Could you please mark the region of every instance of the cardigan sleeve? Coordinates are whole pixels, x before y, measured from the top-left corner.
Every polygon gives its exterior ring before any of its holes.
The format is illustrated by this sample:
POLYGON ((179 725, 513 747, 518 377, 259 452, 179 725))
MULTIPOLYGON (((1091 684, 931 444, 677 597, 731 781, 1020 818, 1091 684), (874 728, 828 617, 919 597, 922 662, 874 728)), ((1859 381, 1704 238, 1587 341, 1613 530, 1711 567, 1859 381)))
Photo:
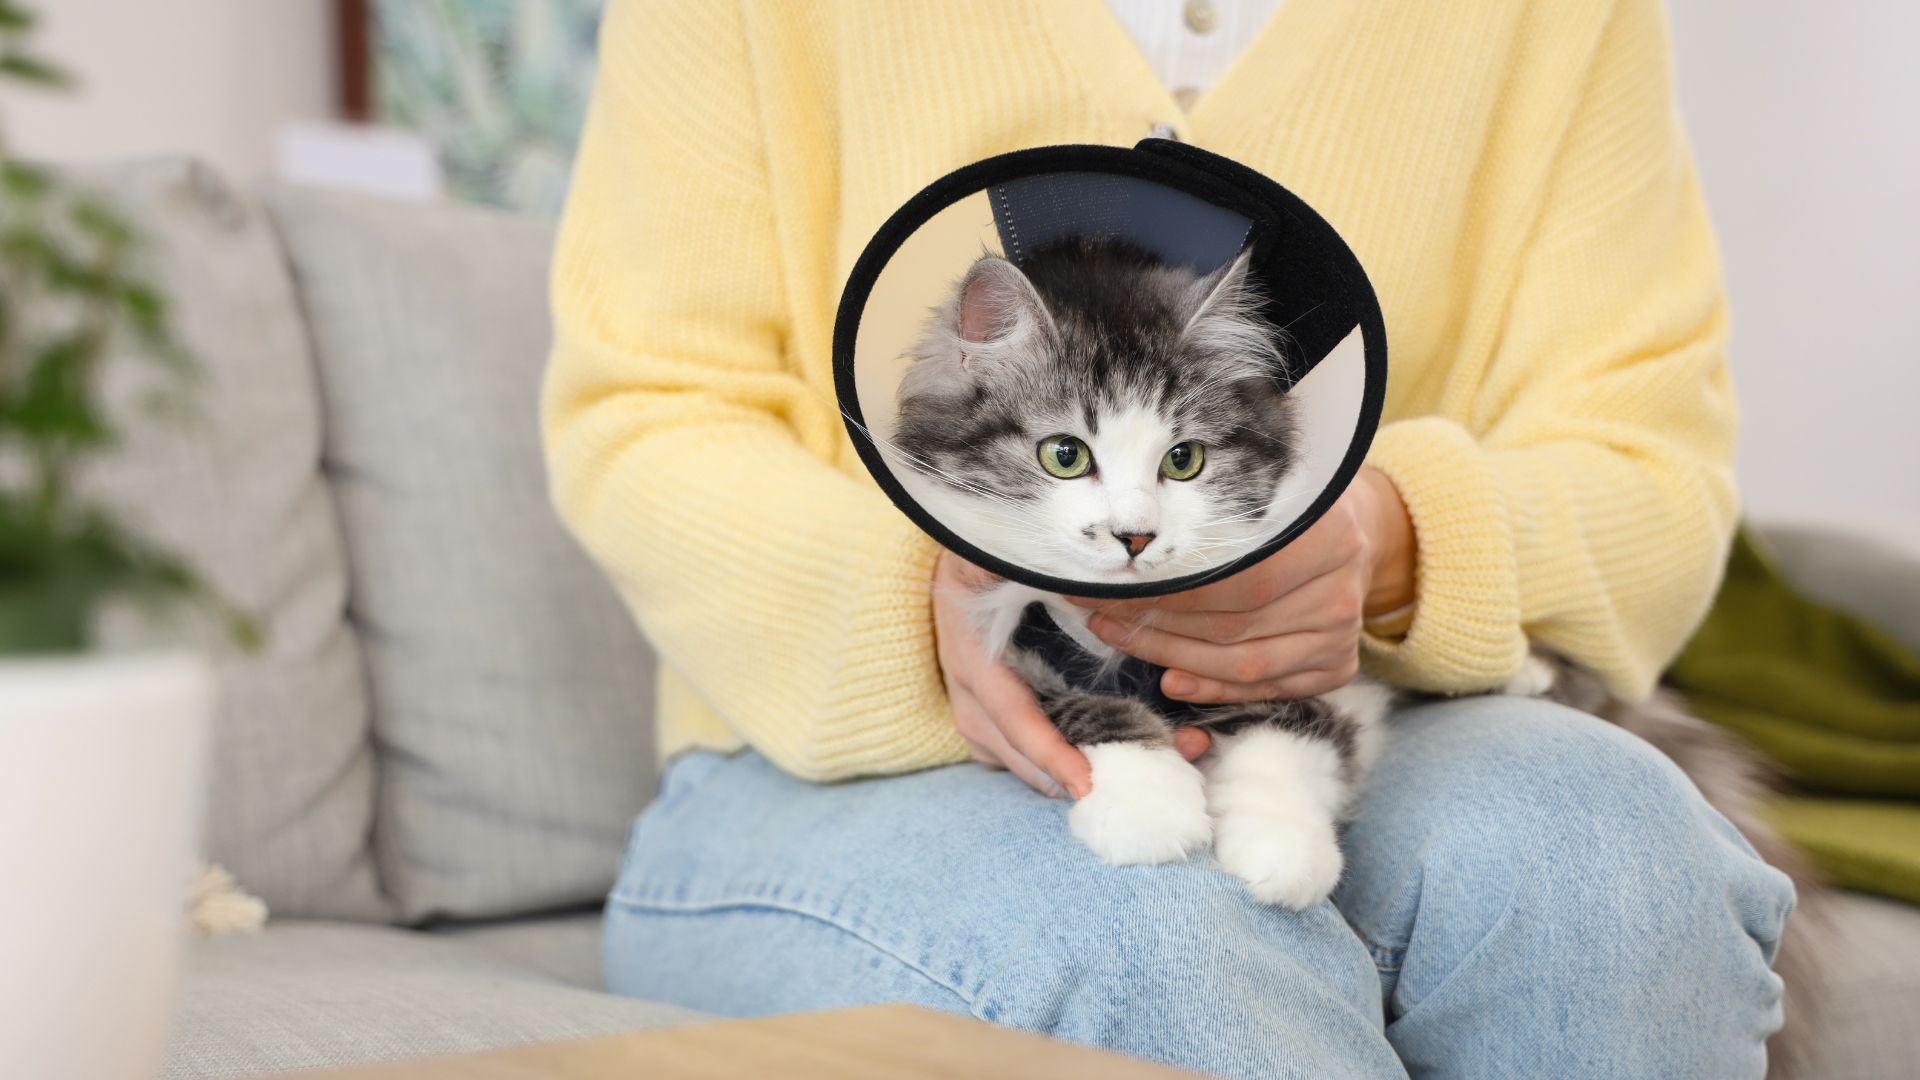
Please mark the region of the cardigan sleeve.
POLYGON ((551 285, 556 338, 543 391, 542 420, 553 498, 563 519, 607 572, 664 660, 741 737, 791 773, 813 779, 908 770, 967 758, 952 725, 934 653, 929 588, 936 548, 873 487, 832 466, 841 439, 836 410, 804 382, 792 353, 775 213, 739 5, 616 2, 608 9, 601 35, 602 60, 556 250, 551 285))
POLYGON ((1447 417, 1410 418, 1383 427, 1369 460, 1394 480, 1409 509, 1419 544, 1415 617, 1402 639, 1367 638, 1369 665, 1396 682, 1436 692, 1461 692, 1495 687, 1520 666, 1530 640, 1593 668, 1625 696, 1643 697, 1702 617, 1716 588, 1737 515, 1731 464, 1735 417, 1725 356, 1726 318, 1717 253, 1671 95, 1664 22, 1656 0, 1620 0, 1597 45, 1540 199, 1534 226, 1517 258, 1506 313, 1471 399, 1447 417))

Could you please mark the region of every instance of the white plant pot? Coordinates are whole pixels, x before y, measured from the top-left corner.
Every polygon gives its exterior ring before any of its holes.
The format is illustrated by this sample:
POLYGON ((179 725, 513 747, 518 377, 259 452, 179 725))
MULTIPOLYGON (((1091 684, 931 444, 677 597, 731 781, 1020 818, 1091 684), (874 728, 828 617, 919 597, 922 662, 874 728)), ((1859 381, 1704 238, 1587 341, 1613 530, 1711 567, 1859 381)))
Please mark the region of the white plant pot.
POLYGON ((148 1080, 158 1074, 166 1042, 204 800, 204 763, 214 690, 206 662, 185 654, 142 654, 0 662, 0 1077, 40 1080, 148 1080))

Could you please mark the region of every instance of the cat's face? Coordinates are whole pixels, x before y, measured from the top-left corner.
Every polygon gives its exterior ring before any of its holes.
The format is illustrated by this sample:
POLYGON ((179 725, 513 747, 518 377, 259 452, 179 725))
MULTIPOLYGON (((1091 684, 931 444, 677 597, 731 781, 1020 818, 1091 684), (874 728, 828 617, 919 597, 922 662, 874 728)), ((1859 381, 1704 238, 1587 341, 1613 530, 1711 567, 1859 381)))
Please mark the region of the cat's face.
POLYGON ((915 475, 921 504, 966 538, 1020 566, 1073 581, 1125 582, 1175 578, 1231 561, 1272 534, 1268 511, 1293 456, 1291 410, 1280 376, 1278 333, 1256 314, 1259 306, 1246 281, 1245 258, 1206 278, 1158 264, 1137 250, 1109 242, 1075 241, 1035 253, 1023 269, 995 256, 981 257, 931 319, 902 389, 892 451, 915 475))

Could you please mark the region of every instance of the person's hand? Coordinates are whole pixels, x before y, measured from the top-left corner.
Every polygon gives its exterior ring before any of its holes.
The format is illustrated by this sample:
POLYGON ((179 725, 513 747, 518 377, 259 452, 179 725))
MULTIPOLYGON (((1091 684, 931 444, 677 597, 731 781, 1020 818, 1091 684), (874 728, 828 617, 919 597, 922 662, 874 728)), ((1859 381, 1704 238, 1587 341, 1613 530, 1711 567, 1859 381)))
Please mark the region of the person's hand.
POLYGON ((1414 600, 1415 537, 1404 503, 1386 475, 1365 467, 1322 519, 1271 557, 1231 577, 1187 592, 1142 600, 1076 602, 1095 609, 1089 626, 1101 639, 1131 655, 1166 667, 1161 688, 1170 698, 1204 704, 1310 697, 1344 686, 1356 673, 1363 618, 1398 610, 1414 600))
MULTIPOLYGON (((1090 791, 1090 769, 1084 755, 1065 740, 1040 708, 1026 683, 1005 665, 987 656, 967 611, 967 597, 998 579, 945 550, 936 562, 932 590, 937 652, 957 731, 967 743, 975 759, 991 767, 1006 768, 1043 794, 1057 797, 1064 790, 1079 799, 1090 791)), ((1176 734, 1176 744, 1190 760, 1205 750, 1209 742, 1203 733, 1186 728, 1176 734)))

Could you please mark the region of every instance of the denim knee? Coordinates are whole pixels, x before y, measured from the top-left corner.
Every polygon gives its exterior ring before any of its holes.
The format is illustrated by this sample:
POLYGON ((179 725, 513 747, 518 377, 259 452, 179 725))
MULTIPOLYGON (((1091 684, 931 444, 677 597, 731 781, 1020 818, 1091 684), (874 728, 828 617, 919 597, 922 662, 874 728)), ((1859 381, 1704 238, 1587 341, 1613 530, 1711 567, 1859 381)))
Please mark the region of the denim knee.
POLYGON ((1506 796, 1480 807, 1481 826, 1466 833, 1498 838, 1497 847, 1519 872, 1561 874, 1577 887, 1619 896, 1638 895, 1651 904, 1679 892, 1715 891, 1742 898, 1755 915, 1752 928, 1767 940, 1768 953, 1793 900, 1791 881, 1762 862, 1750 844, 1726 818, 1709 806, 1695 784, 1673 761, 1644 740, 1608 722, 1550 703, 1519 700, 1504 704, 1514 715, 1505 737, 1481 752, 1490 754, 1489 766, 1510 778, 1506 796))
POLYGON ((1640 738, 1595 717, 1545 701, 1495 697, 1422 706, 1403 713, 1373 786, 1410 783, 1421 791, 1420 799, 1406 801, 1415 818, 1446 814, 1446 835, 1477 844, 1488 844, 1522 862, 1549 851, 1588 850, 1595 843, 1622 857, 1654 859, 1667 847, 1692 851, 1713 837, 1752 853, 1738 833, 1707 805, 1690 779, 1667 757, 1640 738), (1454 723, 1457 713, 1473 717, 1471 723, 1454 723))
MULTIPOLYGON (((1770 960, 1794 898, 1790 881, 1765 863, 1672 762, 1643 740, 1594 717, 1542 701, 1485 697, 1430 705, 1404 711, 1348 840, 1359 873, 1344 883, 1337 899, 1387 968, 1398 966, 1418 922, 1459 951, 1482 939, 1504 920, 1534 925, 1546 948, 1607 948, 1625 968, 1654 969, 1691 948, 1706 948, 1716 932, 1739 930, 1770 960)), ((1438 968, 1413 979, 1402 997, 1417 997, 1425 979, 1444 979, 1438 968)))
POLYGON ((1377 973, 1364 947, 1331 904, 1296 913, 1256 902, 1240 881, 1198 858, 1189 864, 1098 869, 1086 875, 1075 895, 1061 896, 1026 929, 1037 948, 1013 960, 983 985, 975 1008, 988 1019, 1228 1076, 1301 1076, 1334 1077, 1400 1075, 1380 1032, 1384 1024, 1377 973))

